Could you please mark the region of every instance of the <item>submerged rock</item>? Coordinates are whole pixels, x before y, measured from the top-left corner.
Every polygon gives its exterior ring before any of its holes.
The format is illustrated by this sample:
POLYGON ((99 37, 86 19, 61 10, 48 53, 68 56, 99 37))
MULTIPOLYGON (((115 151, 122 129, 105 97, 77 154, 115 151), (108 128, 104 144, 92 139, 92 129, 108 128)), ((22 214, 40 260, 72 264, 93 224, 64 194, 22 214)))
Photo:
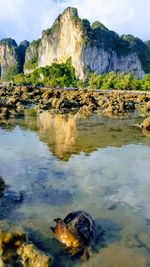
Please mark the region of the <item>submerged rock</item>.
POLYGON ((15 266, 15 263, 18 267, 19 260, 17 252, 17 250, 25 241, 26 243, 26 235, 23 233, 19 231, 13 232, 12 233, 10 232, 6 233, 2 231, 0 231, 0 254, 1 262, 4 264, 8 264, 8 266, 15 266))
POLYGON ((15 266, 30 267, 46 267, 51 266, 52 260, 51 256, 47 255, 40 251, 32 244, 28 244, 26 234, 20 231, 10 232, 6 233, 2 231, 0 231, 0 267, 7 266, 11 267, 15 266))
POLYGON ((1 176, 0 177, 0 197, 2 197, 6 186, 5 182, 1 176))
POLYGON ((21 259, 22 266, 25 267, 30 267, 28 266, 35 267, 46 267, 50 266, 52 262, 52 258, 44 254, 40 251, 32 244, 23 244, 17 251, 18 255, 20 255, 21 259))
POLYGON ((58 218, 54 220, 56 223, 55 227, 51 227, 57 238, 57 239, 67 247, 68 247, 69 251, 72 255, 74 255, 80 252, 83 253, 84 251, 87 253, 87 257, 89 257, 88 250, 87 252, 87 247, 90 247, 94 242, 96 234, 96 226, 94 221, 91 216, 87 213, 83 211, 77 211, 70 213, 63 219, 58 218))

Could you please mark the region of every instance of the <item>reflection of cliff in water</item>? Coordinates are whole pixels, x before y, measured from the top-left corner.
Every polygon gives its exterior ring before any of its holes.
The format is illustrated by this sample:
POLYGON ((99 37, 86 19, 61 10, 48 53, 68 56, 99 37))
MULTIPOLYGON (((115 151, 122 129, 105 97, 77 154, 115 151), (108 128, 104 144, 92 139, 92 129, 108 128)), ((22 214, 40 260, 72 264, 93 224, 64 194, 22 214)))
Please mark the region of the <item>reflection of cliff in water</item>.
POLYGON ((74 145, 76 137, 76 132, 77 128, 76 123, 78 116, 77 114, 73 116, 69 115, 65 116, 61 115, 53 115, 47 112, 45 112, 39 115, 39 132, 40 140, 48 144, 48 145, 50 149, 55 155, 61 159, 65 158, 67 155, 72 153, 72 149, 74 145))
POLYGON ((51 151, 59 158, 63 160, 68 160, 72 154, 78 154, 83 151, 83 152, 88 154, 100 148, 104 148, 108 146, 120 147, 120 146, 132 143, 150 142, 150 140, 144 136, 140 130, 133 126, 136 120, 132 118, 124 119, 115 119, 103 117, 96 115, 89 117, 83 117, 78 114, 60 115, 55 115, 45 112, 39 115, 38 124, 39 129, 38 132, 41 141, 47 144, 51 151))
POLYGON ((69 114, 65 115, 57 114, 51 114, 48 112, 44 112, 36 116, 32 116, 27 113, 24 119, 10 121, 8 125, 2 125, 7 131, 13 129, 14 129, 14 125, 18 124, 22 130, 29 130, 37 132, 39 137, 42 142, 46 143, 52 153, 62 160, 68 160, 72 154, 78 154, 82 152, 89 154, 91 153, 99 148, 104 148, 109 146, 118 147, 129 144, 137 144, 141 143, 150 144, 150 138, 145 136, 140 129, 133 126, 133 124, 139 123, 143 120, 135 117, 125 118, 124 119, 118 118, 113 118, 103 117, 99 115, 95 115, 88 117, 82 116, 78 114, 69 114))

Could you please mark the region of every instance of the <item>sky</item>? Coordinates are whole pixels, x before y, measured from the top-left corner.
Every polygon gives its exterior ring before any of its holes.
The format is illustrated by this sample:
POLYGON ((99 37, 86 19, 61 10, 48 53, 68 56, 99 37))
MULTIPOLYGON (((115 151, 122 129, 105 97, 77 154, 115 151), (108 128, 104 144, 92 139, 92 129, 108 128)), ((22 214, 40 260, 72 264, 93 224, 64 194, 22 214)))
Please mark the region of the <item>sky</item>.
POLYGON ((132 34, 144 40, 150 40, 150 0, 69 0, 7 0, 0 0, 0 39, 8 37, 15 39, 18 43, 25 39, 31 41, 37 39, 41 36, 42 30, 50 28, 57 16, 62 13, 65 8, 69 6, 78 8, 79 17, 88 19, 91 22, 98 20, 104 24, 108 28, 115 31, 120 34, 132 34))

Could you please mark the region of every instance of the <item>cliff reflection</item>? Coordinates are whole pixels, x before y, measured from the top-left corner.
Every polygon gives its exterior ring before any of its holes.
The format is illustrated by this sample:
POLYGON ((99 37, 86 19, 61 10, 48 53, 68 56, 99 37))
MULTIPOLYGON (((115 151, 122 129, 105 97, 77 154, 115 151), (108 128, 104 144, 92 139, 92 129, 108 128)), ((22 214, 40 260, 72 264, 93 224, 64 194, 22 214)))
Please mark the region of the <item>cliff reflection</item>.
POLYGON ((68 160, 72 155, 79 154, 82 152, 89 154, 96 150, 100 148, 104 148, 109 146, 118 147, 129 144, 138 144, 142 143, 150 145, 150 138, 143 133, 138 127, 132 126, 135 124, 140 124, 142 121, 142 119, 137 117, 123 118, 125 119, 117 118, 113 118, 103 117, 99 115, 94 115, 89 117, 78 114, 69 114, 65 115, 57 114, 50 114, 49 112, 45 112, 41 113, 36 116, 31 116, 27 111, 25 118, 18 120, 12 120, 8 122, 1 124, 1 127, 7 131, 10 131, 14 129, 17 124, 24 131, 28 130, 36 132, 39 137, 39 139, 47 145, 49 149, 55 156, 61 160, 68 160))
POLYGON ((77 121, 79 117, 79 115, 78 114, 72 115, 70 114, 65 116, 63 115, 53 115, 47 112, 45 112, 39 115, 39 133, 40 139, 44 142, 46 142, 55 155, 61 159, 63 159, 68 158, 67 154, 71 154, 72 150, 73 147, 75 142, 77 129, 77 121))
POLYGON ((42 112, 44 113, 39 114, 38 121, 38 134, 41 141, 46 143, 50 149, 50 151, 60 159, 63 160, 68 160, 72 154, 78 154, 82 152, 87 154, 91 153, 99 148, 102 148, 110 146, 117 147, 128 144, 137 144, 143 142, 150 143, 150 139, 145 139, 142 132, 138 129, 133 126, 133 118, 123 119, 117 119, 107 118, 96 115, 89 117, 84 117, 78 114, 61 115, 59 114, 51 114, 47 112, 42 112))

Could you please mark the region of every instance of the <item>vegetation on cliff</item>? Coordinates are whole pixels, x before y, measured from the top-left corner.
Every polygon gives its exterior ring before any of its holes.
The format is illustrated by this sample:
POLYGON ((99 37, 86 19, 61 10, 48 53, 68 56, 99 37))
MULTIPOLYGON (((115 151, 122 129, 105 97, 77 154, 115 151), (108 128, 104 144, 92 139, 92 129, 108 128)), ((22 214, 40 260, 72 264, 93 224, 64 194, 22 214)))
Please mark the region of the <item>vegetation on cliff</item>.
POLYGON ((53 87, 71 87, 69 86, 75 87, 76 85, 75 71, 73 67, 71 65, 71 60, 69 59, 63 64, 59 64, 55 63, 50 66, 44 68, 44 67, 39 68, 32 72, 32 73, 24 75, 22 74, 19 75, 19 74, 14 77, 14 83, 21 85, 23 84, 26 85, 35 85, 53 87))
POLYGON ((5 71, 3 76, 2 79, 6 81, 10 81, 14 79, 12 78, 20 72, 20 66, 18 62, 17 62, 13 64, 8 67, 6 71, 5 71))
POLYGON ((89 73, 86 81, 77 80, 75 76, 75 71, 71 64, 71 59, 68 59, 66 63, 60 64, 55 63, 48 67, 42 67, 37 69, 31 73, 25 75, 21 74, 15 75, 13 80, 15 84, 20 85, 30 85, 52 87, 61 87, 59 88, 70 87, 81 88, 106 90, 110 89, 121 90, 137 90, 150 91, 150 74, 146 74, 142 80, 137 80, 132 73, 127 74, 123 73, 116 74, 115 72, 111 72, 99 75, 95 73, 89 73))

